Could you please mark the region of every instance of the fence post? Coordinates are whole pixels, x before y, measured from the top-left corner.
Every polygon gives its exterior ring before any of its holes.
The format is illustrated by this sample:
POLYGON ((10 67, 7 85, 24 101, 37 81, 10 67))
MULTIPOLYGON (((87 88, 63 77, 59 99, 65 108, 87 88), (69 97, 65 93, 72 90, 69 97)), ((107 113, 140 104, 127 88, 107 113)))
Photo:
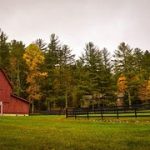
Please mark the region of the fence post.
POLYGON ((118 108, 116 108, 117 114, 117 119, 119 119, 119 112, 118 108))
POLYGON ((89 108, 87 108, 87 119, 89 119, 89 108))
POLYGON ((103 109, 101 107, 101 118, 103 121, 103 109))
POLYGON ((137 112, 135 107, 135 116, 137 119, 137 112))
POLYGON ((76 120, 76 109, 74 107, 74 114, 76 120))
POLYGON ((66 118, 68 118, 68 109, 66 107, 66 118))

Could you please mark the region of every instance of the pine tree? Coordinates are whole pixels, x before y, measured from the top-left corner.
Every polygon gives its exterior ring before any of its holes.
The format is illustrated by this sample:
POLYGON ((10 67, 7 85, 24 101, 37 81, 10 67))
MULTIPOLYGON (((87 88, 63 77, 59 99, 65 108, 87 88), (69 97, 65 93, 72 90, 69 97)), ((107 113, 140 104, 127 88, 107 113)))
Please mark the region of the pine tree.
POLYGON ((39 48, 41 50, 44 52, 48 51, 47 50, 47 45, 43 40, 39 38, 39 39, 36 40, 35 43, 39 48))
POLYGON ((123 74, 125 76, 127 85, 126 92, 128 96, 128 103, 130 107, 132 103, 135 99, 135 95, 137 95, 137 90, 136 90, 139 84, 139 78, 140 77, 136 76, 137 69, 136 64, 133 53, 133 49, 132 49, 127 45, 125 43, 121 43, 118 47, 118 50, 115 50, 114 60, 115 62, 115 68, 116 74, 123 74))
POLYGON ((0 67, 6 70, 8 70, 10 64, 9 63, 9 44, 7 42, 8 37, 6 35, 3 31, 2 32, 0 28, 0 67))
POLYGON ((56 103, 58 95, 59 92, 56 91, 54 87, 55 85, 56 68, 56 67, 58 63, 58 51, 60 50, 60 46, 58 38, 55 34, 51 34, 50 39, 50 41, 47 48, 46 49, 45 53, 44 51, 45 59, 45 63, 44 68, 46 69, 44 69, 47 73, 48 74, 46 79, 45 82, 42 83, 42 87, 44 96, 47 102, 48 107, 49 111, 52 103, 54 108, 56 105, 56 103))
POLYGON ((73 83, 72 79, 73 81, 72 74, 72 66, 74 63, 74 59, 75 55, 71 54, 71 50, 70 49, 67 45, 63 45, 61 49, 58 52, 58 63, 56 67, 55 66, 55 71, 57 68, 57 78, 55 78, 55 83, 54 85, 55 89, 57 92, 62 93, 62 95, 60 94, 61 97, 63 94, 65 99, 65 108, 69 107, 68 106, 68 98, 71 92, 72 87, 73 89, 73 85, 72 81, 73 83))
POLYGON ((24 90, 26 85, 25 80, 26 76, 25 75, 26 68, 25 63, 23 59, 24 49, 25 51, 25 45, 20 41, 13 40, 13 42, 12 40, 9 46, 10 48, 10 69, 9 67, 10 75, 14 88, 14 92, 18 95, 21 96, 21 94, 25 92, 24 90))

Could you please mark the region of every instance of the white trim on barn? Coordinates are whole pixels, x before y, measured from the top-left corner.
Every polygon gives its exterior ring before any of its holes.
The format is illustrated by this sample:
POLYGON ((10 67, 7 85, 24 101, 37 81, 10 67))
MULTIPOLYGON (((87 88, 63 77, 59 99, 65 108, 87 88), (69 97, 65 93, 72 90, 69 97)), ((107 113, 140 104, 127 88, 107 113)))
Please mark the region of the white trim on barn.
POLYGON ((29 116, 29 114, 5 114, 4 112, 3 116, 29 116))

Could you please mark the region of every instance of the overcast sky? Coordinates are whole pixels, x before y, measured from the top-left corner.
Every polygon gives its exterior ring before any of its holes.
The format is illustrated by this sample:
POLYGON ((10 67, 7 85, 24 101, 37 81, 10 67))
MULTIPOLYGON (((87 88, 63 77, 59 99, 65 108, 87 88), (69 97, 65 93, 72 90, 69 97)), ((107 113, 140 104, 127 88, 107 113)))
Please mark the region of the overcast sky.
POLYGON ((144 50, 146 49, 150 49, 150 0, 0 0, 0 27, 8 36, 10 40, 14 39, 18 40, 22 40, 24 43, 28 44, 34 41, 38 38, 41 38, 47 42, 49 42, 49 38, 50 34, 54 33, 59 36, 60 41, 64 44, 68 44, 73 51, 76 55, 80 55, 87 42, 92 41, 100 48, 105 47, 111 52, 118 47, 119 43, 123 41, 127 43, 132 47, 138 47, 144 50))

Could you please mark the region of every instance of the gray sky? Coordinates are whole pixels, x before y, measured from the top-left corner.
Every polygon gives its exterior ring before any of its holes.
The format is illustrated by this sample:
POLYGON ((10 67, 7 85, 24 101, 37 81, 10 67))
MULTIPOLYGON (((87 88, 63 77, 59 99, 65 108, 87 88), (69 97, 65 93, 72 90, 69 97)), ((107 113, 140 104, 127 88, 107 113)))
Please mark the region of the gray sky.
POLYGON ((68 44, 73 51, 76 55, 80 55, 87 42, 92 41, 100 48, 106 47, 110 52, 117 48, 120 42, 124 41, 128 43, 132 47, 138 47, 144 49, 150 49, 150 0, 0 0, 0 28, 9 36, 9 40, 15 39, 20 40, 27 44, 28 44, 34 41, 38 38, 41 38, 47 42, 49 41, 49 37, 52 32, 59 36, 60 41, 64 44, 68 44))

